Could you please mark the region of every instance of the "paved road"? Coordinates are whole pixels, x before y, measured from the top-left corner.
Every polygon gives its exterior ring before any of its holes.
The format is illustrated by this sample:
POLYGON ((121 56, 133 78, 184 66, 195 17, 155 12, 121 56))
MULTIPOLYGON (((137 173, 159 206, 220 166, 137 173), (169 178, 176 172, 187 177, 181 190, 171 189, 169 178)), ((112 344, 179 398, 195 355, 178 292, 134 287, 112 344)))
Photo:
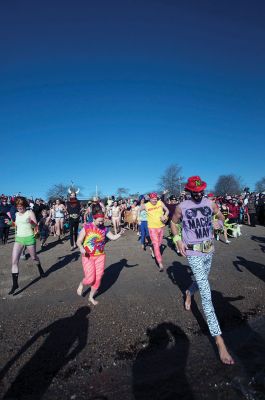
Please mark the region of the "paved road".
POLYGON ((168 246, 163 253, 165 271, 160 274, 148 251, 142 251, 135 232, 127 231, 119 241, 108 243, 106 247, 107 257, 106 269, 98 297, 99 305, 95 307, 88 305, 87 296, 81 297, 76 296, 76 289, 82 277, 82 272, 79 251, 70 251, 69 241, 59 244, 50 239, 48 247, 39 253, 47 278, 40 279, 36 270, 29 260, 20 262, 20 288, 15 296, 7 296, 10 285, 10 261, 13 237, 6 246, 0 246, 1 274, 0 292, 1 298, 1 364, 2 368, 0 392, 3 398, 28 399, 106 399, 110 400, 129 399, 234 399, 250 398, 260 399, 264 390, 265 330, 264 282, 265 278, 264 256, 265 246, 265 228, 260 226, 254 228, 243 226, 243 236, 228 245, 216 241, 216 253, 210 277, 214 304, 227 342, 237 362, 235 366, 229 367, 221 365, 207 330, 202 313, 200 298, 196 294, 191 313, 183 309, 183 292, 191 280, 187 267, 187 262, 168 246))

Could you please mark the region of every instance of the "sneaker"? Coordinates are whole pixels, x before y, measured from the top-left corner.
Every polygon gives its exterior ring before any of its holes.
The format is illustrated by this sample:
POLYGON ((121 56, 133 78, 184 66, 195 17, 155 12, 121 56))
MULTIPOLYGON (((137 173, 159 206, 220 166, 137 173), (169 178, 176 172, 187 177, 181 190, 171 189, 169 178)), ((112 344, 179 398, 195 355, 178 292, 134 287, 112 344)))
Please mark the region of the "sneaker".
POLYGON ((23 253, 20 257, 20 259, 25 260, 26 260, 26 255, 23 255, 23 253))
POLYGON ((216 240, 219 241, 219 235, 216 235, 216 240))
POLYGON ((228 244, 232 241, 226 240, 226 242, 224 243, 228 244))

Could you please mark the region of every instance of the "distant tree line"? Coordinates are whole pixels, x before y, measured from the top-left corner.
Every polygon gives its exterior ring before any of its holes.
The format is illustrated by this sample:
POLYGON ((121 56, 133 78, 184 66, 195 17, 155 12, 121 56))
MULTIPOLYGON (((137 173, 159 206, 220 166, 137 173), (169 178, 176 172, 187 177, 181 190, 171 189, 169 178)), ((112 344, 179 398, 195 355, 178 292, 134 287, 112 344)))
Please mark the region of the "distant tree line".
MULTIPOLYGON (((165 170, 158 183, 158 191, 162 192, 167 190, 170 195, 179 195, 184 190, 185 184, 185 179, 182 175, 182 168, 177 164, 171 164, 165 170)), ((226 175, 220 175, 214 187, 214 193, 221 196, 239 194, 243 192, 245 187, 241 177, 231 174, 226 175)), ((61 183, 53 185, 47 192, 47 196, 49 200, 53 200, 57 198, 67 198, 68 194, 68 189, 74 190, 83 189, 77 185, 68 185, 61 183)), ((125 187, 119 187, 114 197, 121 199, 123 198, 130 197, 137 198, 140 194, 139 192, 131 193, 129 189, 125 187)), ((265 191, 265 176, 256 182, 255 189, 256 192, 261 192, 265 191)), ((104 195, 98 190, 98 196, 107 199, 107 196, 104 195)), ((90 197, 92 198, 95 194, 94 192, 90 197)), ((81 191, 78 196, 82 196, 81 191)))

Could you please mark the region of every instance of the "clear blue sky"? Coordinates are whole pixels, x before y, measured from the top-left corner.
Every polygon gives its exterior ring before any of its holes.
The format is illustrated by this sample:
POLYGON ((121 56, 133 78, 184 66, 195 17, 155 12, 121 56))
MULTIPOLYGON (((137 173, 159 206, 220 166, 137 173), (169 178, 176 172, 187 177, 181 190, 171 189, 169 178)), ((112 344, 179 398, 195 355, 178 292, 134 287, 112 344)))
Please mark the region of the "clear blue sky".
POLYGON ((0 192, 12 194, 20 191, 27 195, 44 196, 52 185, 61 182, 67 184, 72 180, 82 186, 85 195, 90 195, 96 184, 104 194, 114 194, 118 187, 127 187, 132 192, 145 192, 156 187, 159 178, 170 164, 177 163, 182 167, 182 175, 186 177, 198 174, 213 187, 219 175, 233 173, 242 177, 245 183, 252 188, 265 173, 264 149, 265 113, 265 2, 261 0, 206 1, 150 0, 74 0, 30 1, 1 1, 0 10, 0 107, 1 153, 0 192))

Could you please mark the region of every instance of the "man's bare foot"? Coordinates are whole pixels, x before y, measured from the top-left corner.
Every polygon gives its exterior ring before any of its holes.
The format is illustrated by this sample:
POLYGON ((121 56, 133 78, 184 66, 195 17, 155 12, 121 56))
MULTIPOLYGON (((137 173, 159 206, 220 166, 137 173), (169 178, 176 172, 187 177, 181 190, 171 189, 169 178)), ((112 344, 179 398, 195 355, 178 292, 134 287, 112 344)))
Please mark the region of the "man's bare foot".
POLYGON ((191 308, 191 295, 189 290, 186 290, 185 295, 186 295, 185 302, 185 308, 188 312, 191 308))
POLYGON ((83 286, 82 282, 80 282, 80 283, 77 290, 77 294, 80 296, 82 296, 83 286))
POLYGON ((97 305, 98 304, 98 300, 97 302, 93 297, 89 296, 89 300, 88 298, 89 302, 90 302, 94 305, 97 305))
POLYGON ((235 363, 232 357, 229 353, 224 342, 222 337, 221 336, 217 336, 216 339, 216 343, 219 353, 220 358, 223 363, 227 365, 232 365, 235 363))

